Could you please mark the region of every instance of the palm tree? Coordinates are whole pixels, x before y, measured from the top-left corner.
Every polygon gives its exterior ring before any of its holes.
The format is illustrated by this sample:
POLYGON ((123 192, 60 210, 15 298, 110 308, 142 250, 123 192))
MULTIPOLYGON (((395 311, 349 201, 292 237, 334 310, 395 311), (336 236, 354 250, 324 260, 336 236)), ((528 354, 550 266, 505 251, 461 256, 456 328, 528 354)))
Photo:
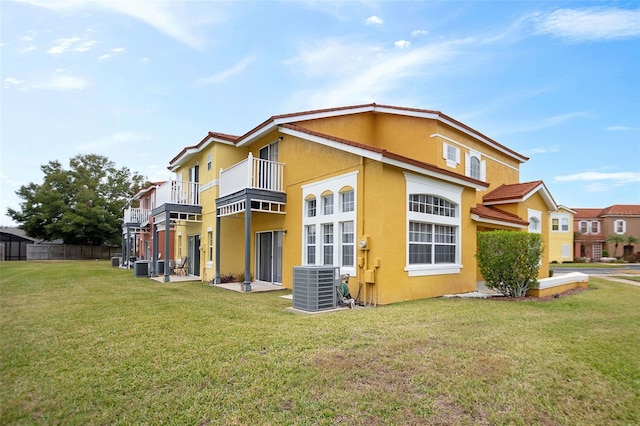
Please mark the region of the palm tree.
POLYGON ((624 255, 626 258, 627 254, 633 254, 633 248, 634 244, 637 244, 640 240, 634 236, 632 235, 628 235, 630 236, 626 236, 624 243, 625 243, 624 250, 624 255))
POLYGON ((608 243, 613 243, 615 244, 614 249, 613 256, 616 257, 617 247, 618 249, 619 244, 623 243, 627 240, 626 239, 623 235, 615 234, 611 234, 606 238, 605 242, 608 243))

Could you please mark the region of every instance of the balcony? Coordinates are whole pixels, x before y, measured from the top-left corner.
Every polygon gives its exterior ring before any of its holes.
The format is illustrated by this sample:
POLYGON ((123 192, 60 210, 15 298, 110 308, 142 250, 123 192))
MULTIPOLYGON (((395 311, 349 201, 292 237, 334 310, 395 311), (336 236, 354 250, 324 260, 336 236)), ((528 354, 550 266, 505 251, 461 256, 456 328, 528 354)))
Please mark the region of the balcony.
POLYGON ((176 181, 167 181, 156 190, 156 205, 160 206, 166 204, 172 204, 190 206, 200 206, 200 190, 198 182, 176 181))
POLYGON ((219 197, 223 197, 248 189, 276 192, 284 192, 283 174, 284 170, 284 164, 273 161, 255 158, 250 152, 248 158, 226 169, 221 169, 220 174, 220 184, 219 197))
POLYGON ((150 209, 137 208, 129 207, 124 212, 124 218, 123 223, 132 223, 141 224, 148 223, 151 213, 150 209))

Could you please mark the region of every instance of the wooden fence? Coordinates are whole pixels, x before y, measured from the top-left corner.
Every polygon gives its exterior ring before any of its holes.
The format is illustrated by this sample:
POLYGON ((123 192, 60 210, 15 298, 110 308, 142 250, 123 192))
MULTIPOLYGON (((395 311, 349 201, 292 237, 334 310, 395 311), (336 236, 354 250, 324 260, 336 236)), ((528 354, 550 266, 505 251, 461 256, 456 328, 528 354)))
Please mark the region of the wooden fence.
POLYGON ((27 260, 70 260, 93 259, 110 259, 118 254, 121 254, 122 250, 120 246, 113 247, 97 246, 59 245, 49 245, 31 244, 27 246, 27 260))

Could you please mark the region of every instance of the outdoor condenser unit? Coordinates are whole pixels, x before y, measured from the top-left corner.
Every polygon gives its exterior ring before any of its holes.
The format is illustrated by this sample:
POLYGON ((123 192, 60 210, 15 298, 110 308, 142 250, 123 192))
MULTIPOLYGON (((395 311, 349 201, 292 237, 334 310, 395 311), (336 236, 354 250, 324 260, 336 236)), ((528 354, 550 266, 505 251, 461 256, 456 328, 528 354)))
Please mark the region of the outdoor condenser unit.
POLYGON ((332 309, 336 308, 337 302, 336 290, 340 283, 340 268, 331 266, 298 266, 293 268, 293 308, 308 311, 316 311, 332 309))

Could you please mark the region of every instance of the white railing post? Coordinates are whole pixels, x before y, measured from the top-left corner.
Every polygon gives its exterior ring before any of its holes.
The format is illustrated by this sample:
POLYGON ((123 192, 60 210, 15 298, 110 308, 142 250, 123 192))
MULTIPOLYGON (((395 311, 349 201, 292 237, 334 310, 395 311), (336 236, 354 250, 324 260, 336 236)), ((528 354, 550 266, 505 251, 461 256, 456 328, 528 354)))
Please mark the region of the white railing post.
POLYGON ((255 185, 253 185, 254 165, 253 156, 251 152, 249 152, 248 157, 247 178, 247 188, 251 188, 255 185))

